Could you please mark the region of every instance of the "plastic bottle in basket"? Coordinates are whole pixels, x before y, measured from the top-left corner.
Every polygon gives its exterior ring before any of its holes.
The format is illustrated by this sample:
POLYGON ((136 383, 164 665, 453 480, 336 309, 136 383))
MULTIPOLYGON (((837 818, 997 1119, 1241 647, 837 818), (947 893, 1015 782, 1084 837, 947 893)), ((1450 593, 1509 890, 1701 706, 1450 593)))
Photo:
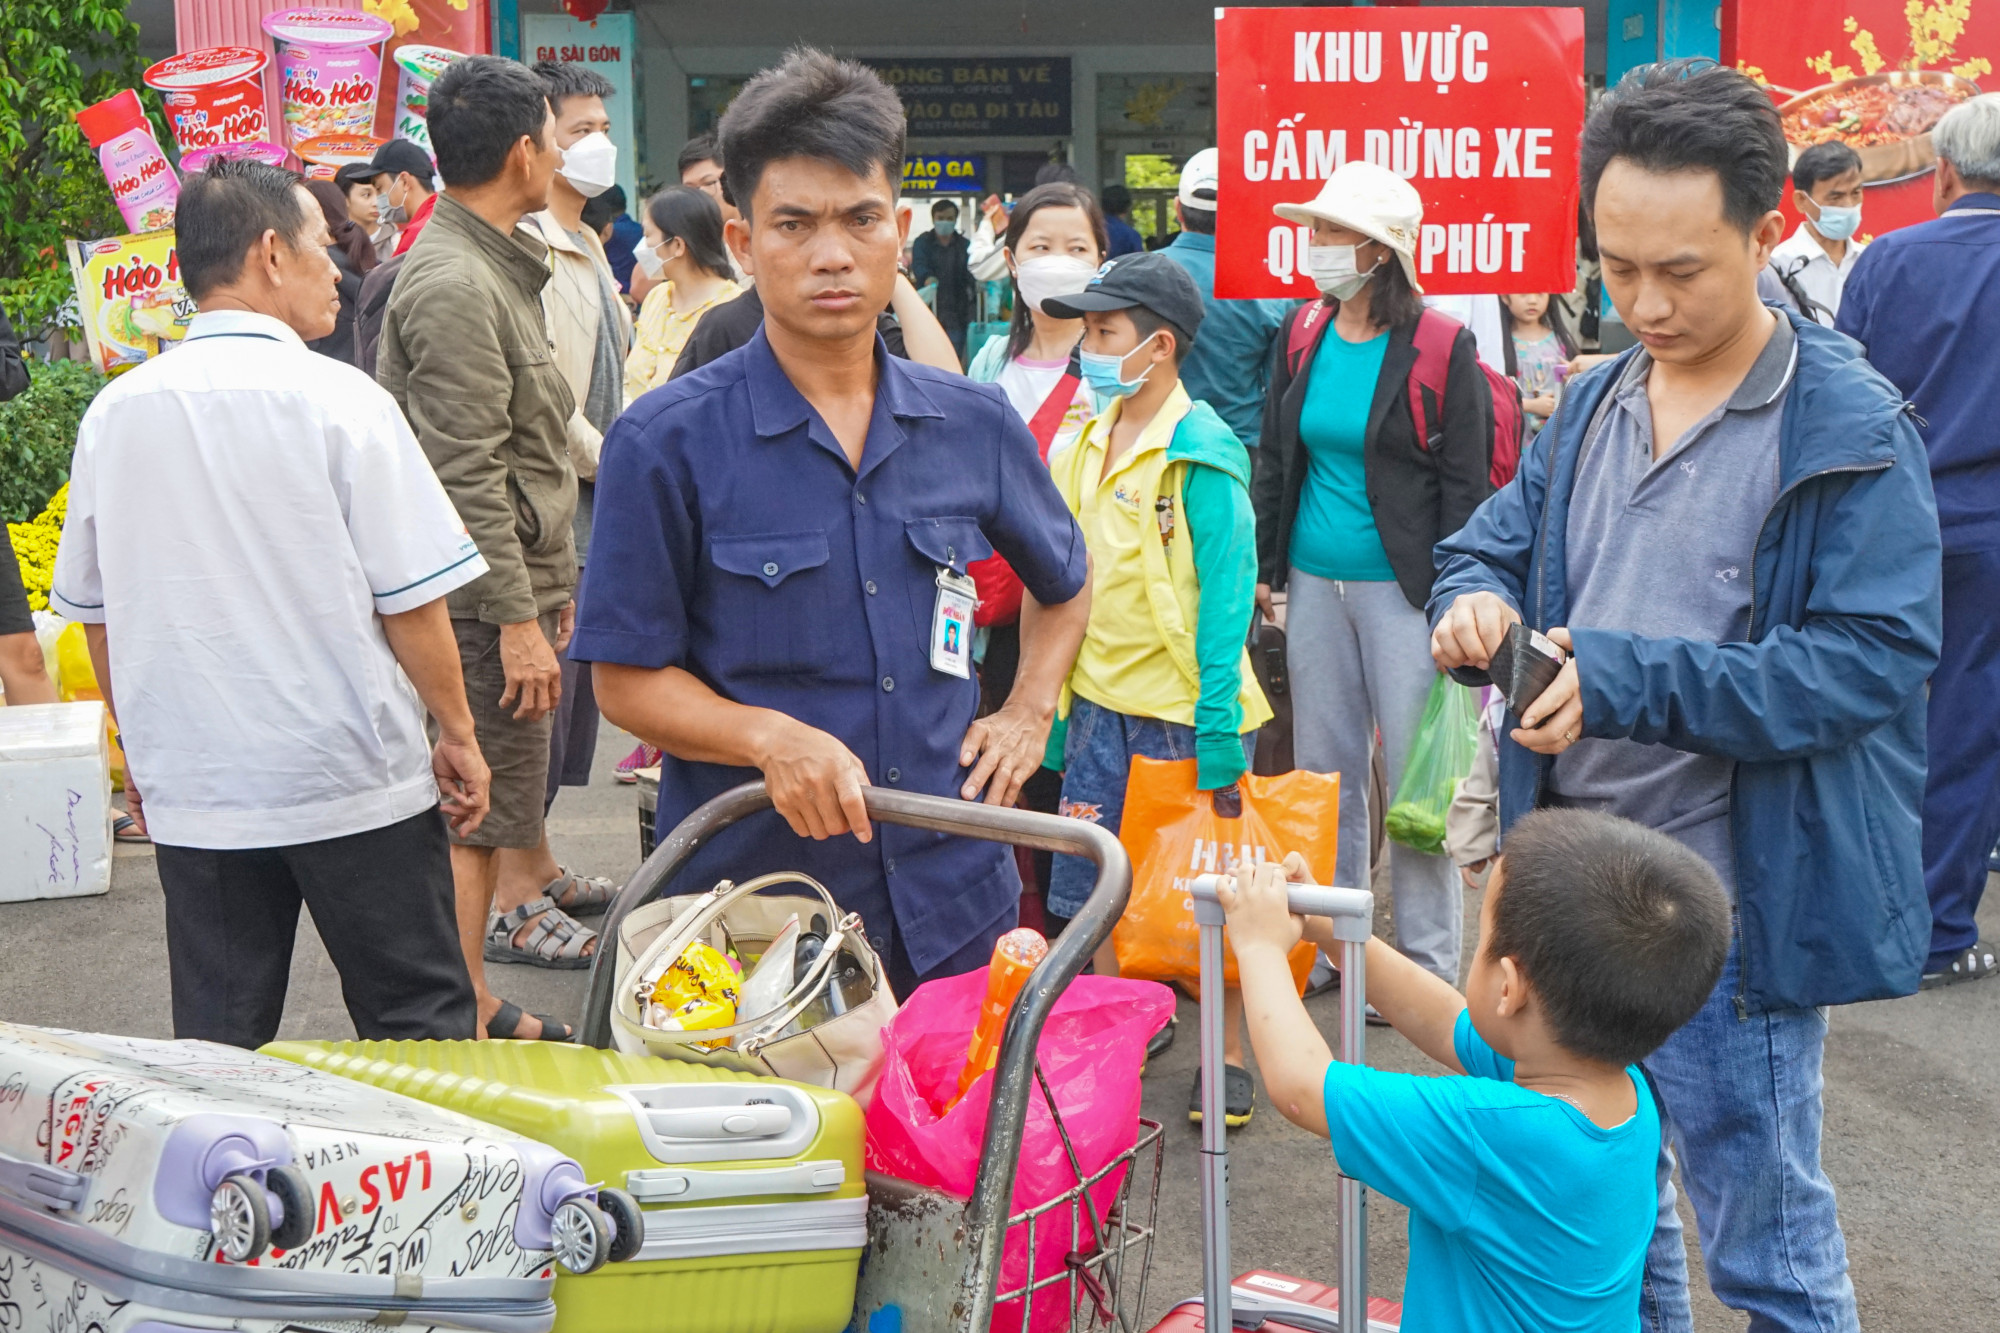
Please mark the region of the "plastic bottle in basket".
POLYGON ((995 1064, 1009 1009, 1035 966, 1048 954, 1048 941, 1034 929, 1023 927, 1007 932, 997 940, 990 965, 987 989, 969 1047, 968 1060, 958 1080, 958 1098, 962 1098, 974 1082, 995 1064))

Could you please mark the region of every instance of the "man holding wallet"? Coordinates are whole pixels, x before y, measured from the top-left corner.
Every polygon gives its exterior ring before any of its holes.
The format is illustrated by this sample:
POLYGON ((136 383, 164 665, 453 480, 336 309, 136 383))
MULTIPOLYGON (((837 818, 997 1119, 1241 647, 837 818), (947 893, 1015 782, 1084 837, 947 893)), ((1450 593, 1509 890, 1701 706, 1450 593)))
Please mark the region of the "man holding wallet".
POLYGON ((1669 1176, 1678 1155, 1716 1296, 1764 1329, 1859 1330, 1832 1188, 1819 1163, 1824 1006, 1914 992, 1930 939, 1919 853, 1927 678, 1939 658, 1940 533, 1922 444, 1900 397, 1845 338, 1757 300, 1756 277, 1781 235, 1787 150, 1769 97, 1739 72, 1669 63, 1629 77, 1594 112, 1583 137, 1583 199, 1594 214, 1607 291, 1641 345, 1576 379, 1511 483, 1438 547, 1439 576, 1430 603, 1435 661, 1465 682, 1515 685, 1498 743, 1501 834, 1538 804, 1609 811, 1670 834, 1708 859, 1733 897, 1737 927, 1722 977, 1704 1009, 1644 1062, 1668 1111, 1659 1222, 1646 1268, 1646 1328, 1690 1330, 1685 1251, 1669 1176), (1560 660, 1545 690, 1521 683, 1560 660))

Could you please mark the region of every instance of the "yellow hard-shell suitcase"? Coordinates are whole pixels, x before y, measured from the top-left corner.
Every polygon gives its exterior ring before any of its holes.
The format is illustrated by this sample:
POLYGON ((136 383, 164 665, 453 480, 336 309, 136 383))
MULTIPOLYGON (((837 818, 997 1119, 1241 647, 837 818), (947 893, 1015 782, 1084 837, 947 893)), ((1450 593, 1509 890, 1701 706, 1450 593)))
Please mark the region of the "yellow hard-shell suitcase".
POLYGON ((557 1276, 555 1333, 838 1333, 849 1323, 866 1232, 862 1110, 849 1096, 831 1090, 695 1064, 553 1043, 510 1041, 274 1042, 263 1052, 446 1107, 548 1144, 578 1160, 588 1180, 623 1187, 641 1204, 645 1219, 645 1245, 634 1259, 583 1277, 557 1276))

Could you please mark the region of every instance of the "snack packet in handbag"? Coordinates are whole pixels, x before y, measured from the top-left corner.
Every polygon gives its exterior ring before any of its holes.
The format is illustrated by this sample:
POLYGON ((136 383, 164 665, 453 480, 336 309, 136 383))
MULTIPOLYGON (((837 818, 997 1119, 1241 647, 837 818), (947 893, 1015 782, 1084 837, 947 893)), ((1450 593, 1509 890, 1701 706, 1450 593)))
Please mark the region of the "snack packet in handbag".
POLYGON ((667 965, 644 993, 647 1002, 642 1015, 646 1025, 662 1030, 691 1031, 728 1027, 735 1024, 739 994, 736 964, 706 942, 694 941, 667 965))

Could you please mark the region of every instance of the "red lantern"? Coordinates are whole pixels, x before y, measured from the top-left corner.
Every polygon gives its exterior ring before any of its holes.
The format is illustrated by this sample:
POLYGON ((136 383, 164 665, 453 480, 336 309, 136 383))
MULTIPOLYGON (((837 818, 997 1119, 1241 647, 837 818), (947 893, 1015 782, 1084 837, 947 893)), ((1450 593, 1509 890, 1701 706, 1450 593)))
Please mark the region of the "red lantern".
POLYGON ((608 0, 562 0, 562 8, 571 16, 582 22, 592 22, 607 9, 608 0))

